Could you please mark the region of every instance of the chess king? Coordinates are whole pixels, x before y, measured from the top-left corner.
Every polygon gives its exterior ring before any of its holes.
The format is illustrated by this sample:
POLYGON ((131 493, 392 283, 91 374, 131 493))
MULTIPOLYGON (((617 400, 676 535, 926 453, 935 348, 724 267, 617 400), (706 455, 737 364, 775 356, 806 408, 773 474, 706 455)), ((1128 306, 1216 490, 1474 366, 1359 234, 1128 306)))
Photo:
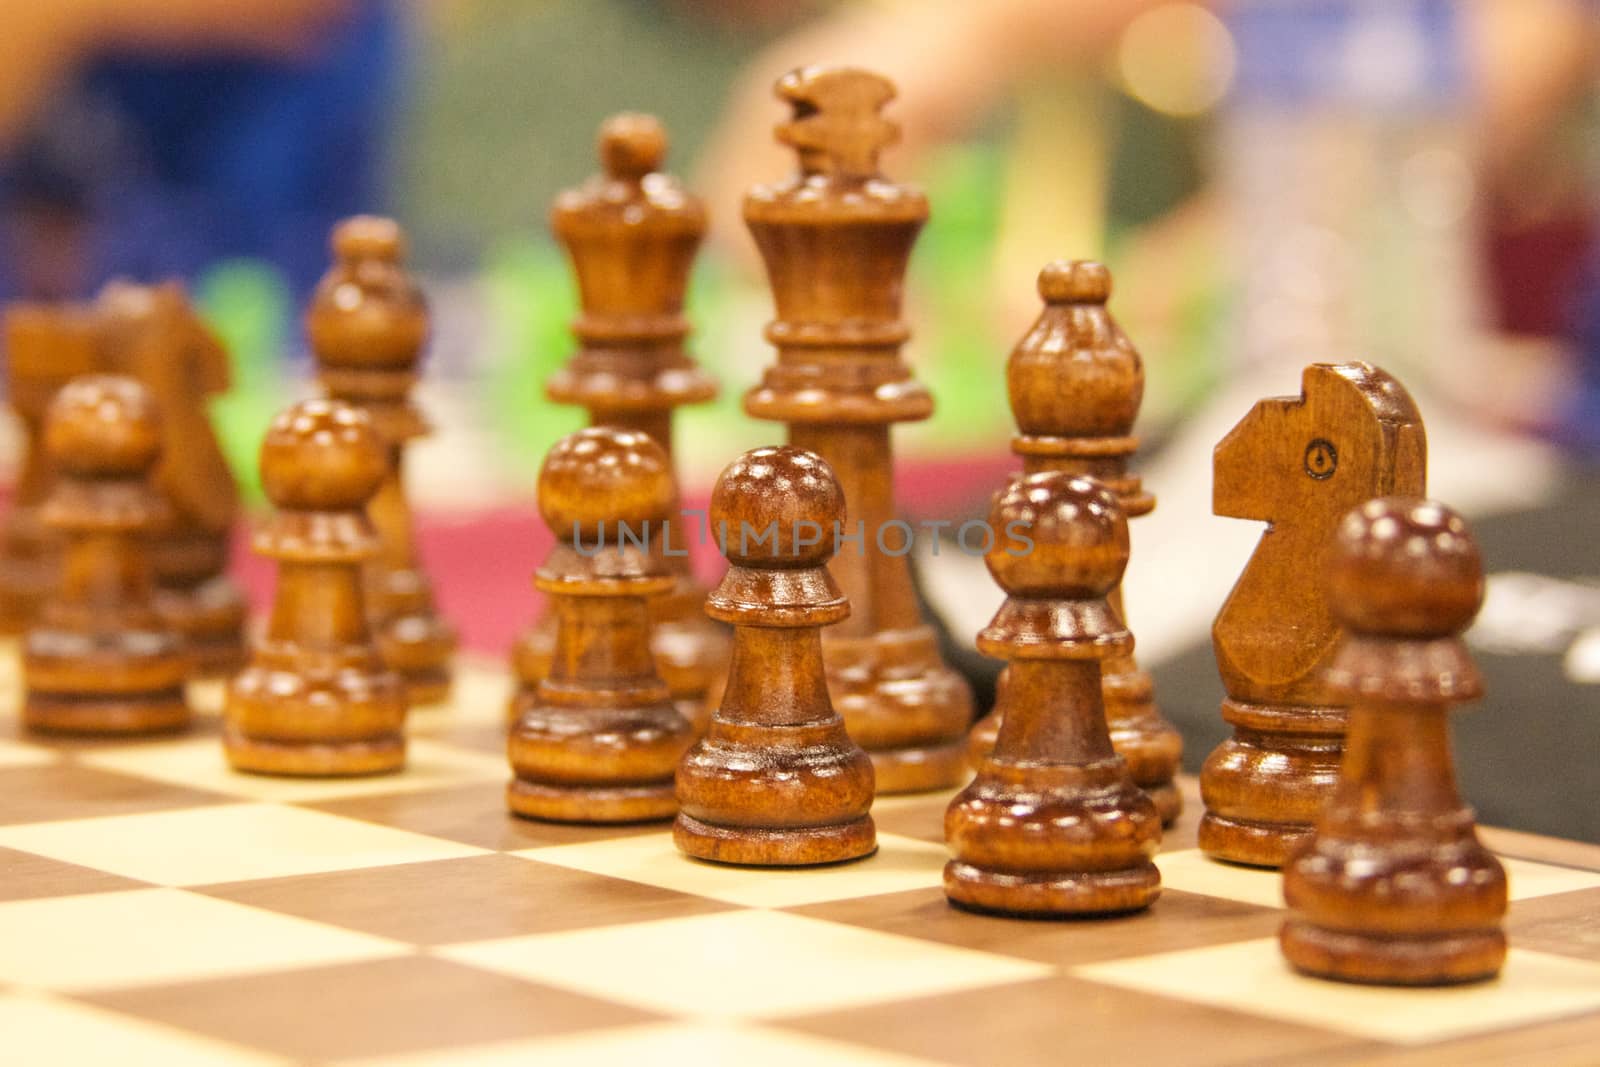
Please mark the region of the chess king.
POLYGON ((1412 399, 1397 379, 1368 363, 1314 364, 1304 371, 1301 396, 1263 400, 1217 445, 1214 456, 1214 510, 1218 515, 1268 522, 1268 527, 1215 622, 1212 643, 1226 694, 1221 713, 1235 732, 1206 758, 1200 781, 1205 811, 1199 830, 1200 848, 1217 859, 1277 868, 1310 833, 1337 780, 1347 720, 1342 694, 1331 686, 1326 674, 1343 632, 1328 607, 1323 587, 1337 523, 1351 508, 1375 496, 1423 494, 1426 453, 1423 423, 1412 399))
POLYGON ((894 423, 927 419, 934 401, 899 355, 910 333, 901 315, 903 280, 913 245, 929 214, 922 192, 886 179, 877 166, 879 153, 898 138, 898 128, 879 114, 894 95, 894 85, 876 74, 857 69, 814 67, 792 71, 777 82, 776 93, 794 109, 791 118, 777 127, 777 138, 797 151, 799 170, 785 182, 756 188, 745 198, 744 217, 765 263, 777 313, 764 332, 778 356, 743 402, 751 417, 787 423, 789 444, 821 456, 837 476, 850 511, 846 536, 829 568, 852 606, 852 614, 823 638, 829 691, 852 736, 872 757, 879 793, 901 793, 953 786, 964 776, 964 740, 972 715, 971 694, 964 680, 940 659, 935 634, 921 613, 895 522, 890 429, 894 423))

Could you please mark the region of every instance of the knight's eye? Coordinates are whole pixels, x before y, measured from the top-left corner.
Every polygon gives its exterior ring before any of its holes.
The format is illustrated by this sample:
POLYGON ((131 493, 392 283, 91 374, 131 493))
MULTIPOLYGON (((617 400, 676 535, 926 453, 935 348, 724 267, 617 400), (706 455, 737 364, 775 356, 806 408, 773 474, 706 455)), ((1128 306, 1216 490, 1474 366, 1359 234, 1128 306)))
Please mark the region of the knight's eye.
POLYGON ((1331 476, 1337 468, 1337 451, 1331 442, 1322 438, 1316 438, 1308 444, 1304 454, 1303 464, 1306 475, 1316 480, 1323 480, 1331 476))

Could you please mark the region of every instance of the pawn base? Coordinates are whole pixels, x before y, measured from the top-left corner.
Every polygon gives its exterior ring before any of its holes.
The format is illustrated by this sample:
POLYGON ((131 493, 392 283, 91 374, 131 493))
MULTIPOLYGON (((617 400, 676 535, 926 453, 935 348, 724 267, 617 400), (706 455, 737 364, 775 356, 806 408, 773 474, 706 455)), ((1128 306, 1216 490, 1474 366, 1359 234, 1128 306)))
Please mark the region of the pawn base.
POLYGON ((393 734, 355 740, 294 742, 249 737, 231 728, 225 728, 223 738, 224 752, 231 766, 238 771, 268 775, 299 777, 360 777, 398 772, 405 766, 406 746, 403 735, 393 734))
POLYGON ((1500 971, 1508 948, 1504 934, 1498 929, 1448 933, 1435 936, 1368 935, 1327 929, 1302 920, 1288 920, 1280 930, 1280 946, 1289 963, 1302 973, 1331 980, 1368 984, 1419 986, 1458 984, 1493 978, 1500 971))
POLYGON ((179 688, 152 693, 78 698, 46 693, 28 693, 23 710, 23 722, 29 730, 44 733, 79 735, 135 735, 169 733, 184 730, 190 725, 192 715, 183 691, 179 688))
POLYGON ((1314 832, 1314 825, 1285 822, 1261 822, 1230 818, 1207 811, 1199 824, 1198 843, 1200 850, 1211 858, 1248 866, 1271 868, 1281 868, 1314 832))
POLYGON ((728 827, 711 825, 680 812, 673 828, 674 841, 679 850, 694 858, 720 863, 753 866, 806 866, 841 862, 866 857, 877 850, 875 824, 868 814, 848 822, 826 826, 791 828, 728 827))
POLYGON ((514 777, 507 788, 507 803, 510 811, 520 817, 544 821, 583 824, 612 824, 669 820, 677 813, 678 807, 672 780, 635 785, 595 786, 591 785, 561 786, 514 777))
POLYGON ((990 913, 1039 916, 1102 915, 1132 912, 1147 908, 1160 894, 1160 874, 1152 862, 1126 870, 1020 874, 992 871, 952 859, 944 868, 944 887, 948 899, 966 909, 990 913))

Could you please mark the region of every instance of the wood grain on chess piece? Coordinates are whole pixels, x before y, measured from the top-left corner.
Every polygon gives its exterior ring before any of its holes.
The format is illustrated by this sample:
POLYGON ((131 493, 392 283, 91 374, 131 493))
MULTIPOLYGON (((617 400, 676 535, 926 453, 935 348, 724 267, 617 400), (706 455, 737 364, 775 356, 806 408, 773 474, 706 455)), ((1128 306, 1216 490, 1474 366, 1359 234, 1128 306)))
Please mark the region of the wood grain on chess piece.
POLYGON ((1366 363, 1315 364, 1305 369, 1301 396, 1262 400, 1216 447, 1214 458, 1214 512, 1270 524, 1214 623, 1213 646, 1226 694, 1221 713, 1235 732, 1206 758, 1200 777, 1205 813, 1199 828, 1199 847, 1215 858, 1259 866, 1279 866, 1309 834, 1337 779, 1347 714, 1324 674, 1341 637, 1322 590, 1336 525, 1350 509, 1375 496, 1423 494, 1426 458, 1425 431, 1415 404, 1396 378, 1366 363))
POLYGON ((150 286, 115 281, 104 288, 96 301, 105 366, 138 379, 153 395, 161 411, 162 457, 154 481, 171 506, 173 520, 157 534, 153 547, 158 609, 185 638, 199 675, 227 676, 245 663, 247 606, 240 590, 226 573, 238 507, 238 489, 208 415, 208 400, 230 388, 230 369, 226 349, 200 318, 179 282, 150 286))
MULTIPOLYGON (((684 343, 690 328, 682 312, 694 258, 707 229, 705 206, 662 168, 667 146, 665 131, 652 116, 624 112, 607 119, 598 134, 602 172, 555 199, 550 226, 567 251, 576 276, 582 312, 572 325, 579 349, 544 385, 552 401, 586 408, 590 423, 646 432, 671 457, 673 450, 673 414, 679 406, 709 402, 717 393, 716 381, 689 358, 684 343)), ((658 669, 683 714, 701 730, 708 712, 707 695, 719 687, 726 673, 732 635, 704 614, 705 589, 691 575, 687 552, 688 538, 674 504, 666 524, 672 553, 665 558, 677 582, 669 595, 650 599, 651 645, 658 669)), ((548 612, 520 639, 514 660, 519 686, 510 706, 513 719, 533 699, 538 682, 548 673, 555 643, 555 617, 548 612)))
POLYGON ((318 285, 306 317, 306 329, 317 363, 319 381, 326 395, 366 410, 387 449, 388 470, 368 509, 380 537, 380 549, 369 564, 365 587, 368 609, 383 657, 406 680, 411 704, 436 703, 447 698, 457 637, 454 627, 436 611, 432 586, 417 552, 405 482, 405 451, 409 442, 430 432, 428 424, 411 397, 429 327, 427 306, 421 290, 404 267, 405 239, 397 224, 386 218, 359 215, 336 226, 331 239, 334 263, 318 285))
POLYGON ((1063 472, 1042 472, 1016 479, 997 497, 988 521, 997 534, 985 562, 1008 598, 977 640, 980 652, 1009 661, 1009 680, 998 699, 999 735, 992 752, 979 765, 976 778, 950 803, 945 822, 946 839, 955 857, 945 868, 945 891, 953 903, 980 910, 1043 916, 1129 912, 1146 906, 1159 894, 1160 876, 1151 860, 1161 840, 1161 820, 1153 801, 1131 780, 1126 759, 1112 747, 1103 700, 1102 663, 1128 657, 1134 642, 1107 599, 1119 584, 1130 553, 1126 520, 1114 494, 1096 480, 1063 472))
POLYGON ((1458 796, 1449 736, 1449 708, 1481 697, 1482 681, 1460 635, 1473 621, 1485 591, 1479 550, 1463 519, 1442 505, 1412 498, 1370 500, 1340 523, 1329 571, 1329 604, 1346 635, 1328 673, 1328 681, 1350 704, 1346 750, 1338 783, 1310 841, 1285 866, 1284 890, 1292 915, 1281 931, 1282 950, 1295 967, 1311 974, 1350 981, 1395 984, 1445 984, 1487 978, 1498 972, 1505 957, 1506 874, 1499 862, 1477 841, 1473 812, 1458 796))
POLYGON ((709 518, 731 566, 707 601, 707 613, 734 626, 735 642, 727 686, 705 736, 690 749, 677 770, 677 790, 682 807, 673 831, 676 845, 689 856, 721 862, 770 866, 810 865, 860 858, 876 850, 875 826, 869 813, 874 793, 873 763, 849 735, 830 701, 819 630, 845 618, 852 608, 826 568, 846 506, 841 488, 827 464, 816 455, 790 446, 749 451, 723 471, 713 491, 709 518))
POLYGON ((879 790, 888 794, 954 786, 964 775, 966 733, 972 718, 971 694, 964 680, 941 660, 934 632, 921 613, 906 560, 909 532, 896 524, 890 427, 897 422, 927 419, 933 400, 900 357, 910 331, 901 316, 903 281, 913 244, 929 213, 922 192, 887 180, 878 169, 878 154, 898 137, 898 128, 879 114, 895 93, 891 82, 867 71, 816 67, 797 70, 778 80, 777 93, 794 111, 776 135, 798 153, 799 171, 785 183, 753 189, 743 211, 766 266, 777 312, 765 335, 777 349, 777 361, 743 400, 749 415, 788 424, 790 444, 819 454, 835 471, 849 505, 852 541, 830 567, 852 606, 851 617, 825 637, 829 690, 853 737, 873 757, 879 790))
POLYGON ((366 507, 390 470, 385 445, 365 413, 339 401, 318 398, 295 405, 272 421, 261 447, 261 477, 267 495, 278 511, 254 537, 255 551, 278 561, 275 599, 267 630, 254 646, 251 664, 228 686, 223 744, 230 763, 238 770, 287 775, 362 775, 398 771, 405 762, 406 685, 384 662, 369 626, 362 584, 364 568, 381 547, 366 507))
POLYGON ((0 533, 0 633, 20 634, 35 621, 47 596, 56 587, 61 558, 55 535, 41 520, 41 510, 53 484, 53 472, 42 436, 47 408, 59 389, 74 377, 99 370, 97 320, 88 308, 71 304, 22 303, 7 307, 4 318, 5 394, 22 427, 20 467, 0 533))
POLYGON ((34 730, 77 733, 146 733, 180 729, 190 721, 183 688, 191 665, 181 637, 155 609, 148 537, 168 520, 167 505, 150 481, 161 447, 158 412, 149 392, 129 377, 90 374, 71 381, 50 402, 43 438, 56 476, 40 517, 61 542, 61 579, 26 636, 23 654, 26 691, 23 721, 34 730))
POLYGON ((677 709, 651 655, 648 599, 670 593, 678 582, 660 554, 661 527, 677 500, 670 460, 664 450, 645 433, 595 426, 564 438, 546 456, 539 478, 539 507, 558 542, 537 573, 535 585, 547 595, 558 628, 551 668, 519 711, 507 747, 515 776, 508 788, 508 806, 518 815, 555 821, 609 823, 670 818, 677 812, 673 772, 694 736, 691 724, 677 709))
MULTIPOLYGON (((1018 430, 1011 447, 1022 459, 1024 474, 1056 470, 1094 477, 1116 494, 1126 517, 1148 514, 1156 503, 1127 465, 1139 442, 1132 432, 1144 389, 1144 369, 1137 350, 1105 308, 1112 284, 1108 270, 1097 262, 1060 260, 1049 264, 1039 274, 1038 287, 1046 308, 1011 353, 1007 367, 1008 394, 1018 430)), ((1103 679, 1106 714, 1114 747, 1127 760, 1132 777, 1151 797, 1167 824, 1181 812, 1181 796, 1174 782, 1182 751, 1181 737, 1155 706, 1153 680, 1138 665, 1131 651, 1106 662, 1103 679)), ((976 767, 991 750, 1000 727, 997 710, 974 726, 969 742, 969 761, 976 767)), ((1120 582, 1108 597, 1114 611, 1125 619, 1120 582)), ((1010 684, 1003 673, 998 686, 1010 684)))

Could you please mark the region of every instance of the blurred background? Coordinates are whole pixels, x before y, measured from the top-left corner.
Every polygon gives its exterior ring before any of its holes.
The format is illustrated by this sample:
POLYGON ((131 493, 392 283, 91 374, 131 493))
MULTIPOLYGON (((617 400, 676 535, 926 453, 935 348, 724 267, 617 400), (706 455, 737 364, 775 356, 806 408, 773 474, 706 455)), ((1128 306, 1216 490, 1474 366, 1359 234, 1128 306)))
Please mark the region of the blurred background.
MULTIPOLYGON (((910 516, 959 520, 984 513, 988 495, 1012 467, 1003 361, 1038 310, 1033 277, 1053 257, 1102 258, 1117 279, 1111 307, 1147 362, 1140 469, 1160 506, 1135 525, 1128 612, 1163 707, 1187 734, 1191 770, 1222 733, 1207 629, 1261 529, 1210 515, 1210 448, 1259 397, 1297 393, 1301 366, 1316 360, 1367 358, 1406 381, 1429 424, 1431 492, 1474 520, 1494 576, 1475 640, 1490 676, 1491 698, 1459 722, 1465 788, 1489 821, 1600 840, 1600 804, 1572 802, 1600 734, 1600 248, 1596 238, 1600 3, 1581 0, 568 0, 36 0, 7 10, 0 42, 0 300, 86 299, 110 278, 182 279, 233 355, 234 387, 213 409, 228 455, 255 502, 255 447, 271 413, 308 389, 300 311, 326 261, 330 225, 358 211, 400 218, 433 307, 434 334, 421 398, 438 432, 412 450, 412 492, 440 599, 474 651, 498 658, 535 609, 527 578, 548 543, 530 493, 544 450, 583 418, 543 399, 541 381, 570 354, 576 290, 543 221, 553 194, 594 172, 597 124, 620 109, 654 112, 672 134, 669 166, 710 202, 713 229, 692 286, 693 353, 724 383, 718 402, 680 412, 678 441, 691 504, 733 455, 782 434, 741 414, 739 398, 771 356, 760 335, 771 303, 738 207, 745 189, 793 167, 770 133, 783 114, 771 82, 803 62, 854 63, 888 74, 901 90, 889 112, 905 133, 884 169, 927 190, 934 214, 917 247, 906 299, 916 334, 906 353, 940 404, 934 419, 898 430, 900 505, 910 516)), ((958 642, 967 642, 999 599, 979 561, 948 552, 919 559, 923 587, 958 642)), ((271 572, 241 549, 236 565, 262 604, 271 572)), ((14 430, 0 456, 14 470, 19 444, 14 430)))

